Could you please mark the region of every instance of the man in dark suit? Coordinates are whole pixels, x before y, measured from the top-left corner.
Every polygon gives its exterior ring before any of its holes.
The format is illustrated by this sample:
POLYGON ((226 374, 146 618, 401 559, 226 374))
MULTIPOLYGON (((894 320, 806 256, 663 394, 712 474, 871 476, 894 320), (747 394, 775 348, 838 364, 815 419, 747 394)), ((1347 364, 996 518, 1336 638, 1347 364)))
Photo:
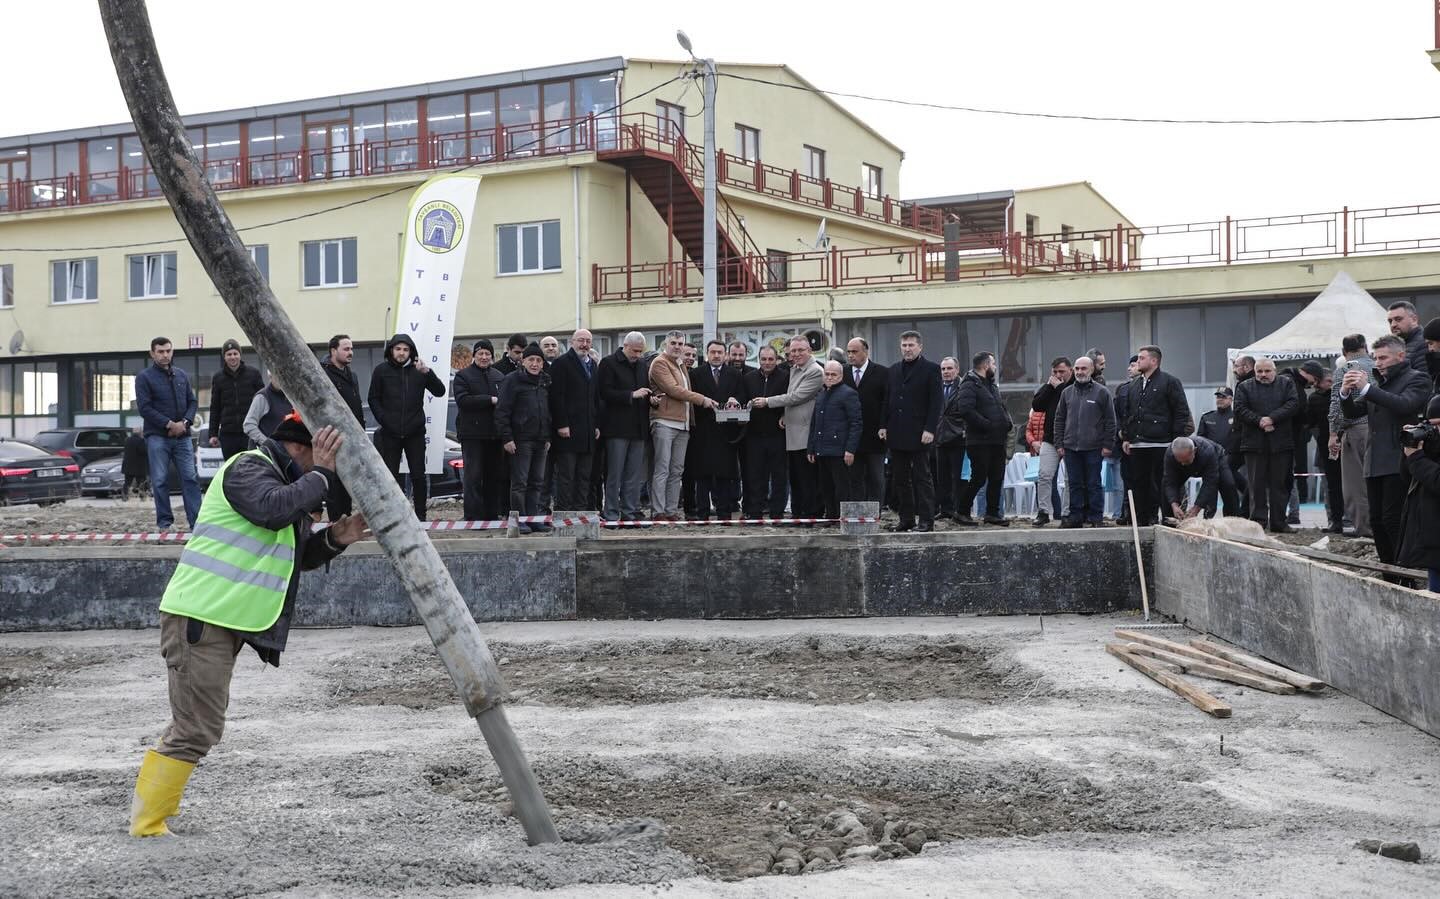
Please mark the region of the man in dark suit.
POLYGON ((868 341, 856 336, 847 345, 848 364, 844 372, 844 383, 857 391, 861 402, 862 430, 860 446, 855 463, 861 483, 861 500, 877 502, 884 506, 885 462, 886 445, 878 433, 884 426, 882 415, 889 378, 887 372, 879 366, 870 364, 868 341))
POLYGON ((940 362, 942 377, 942 414, 936 434, 935 449, 935 478, 937 486, 937 513, 941 518, 961 513, 969 514, 969 509, 960 509, 960 498, 966 483, 962 477, 963 465, 966 449, 964 420, 959 410, 959 394, 960 376, 957 358, 947 355, 940 362))
POLYGON ((1133 491, 1138 526, 1148 526, 1156 523, 1162 499, 1161 484, 1165 451, 1175 438, 1193 433, 1194 425, 1181 381, 1160 368, 1162 356, 1158 346, 1142 346, 1137 353, 1137 377, 1132 380, 1120 425, 1123 452, 1130 457, 1133 483, 1127 478, 1127 487, 1133 491))
MULTIPOLYGON (((737 511, 739 499, 738 424, 717 422, 714 409, 698 408, 694 411, 694 419, 684 468, 695 484, 697 517, 708 520, 712 504, 716 517, 727 520, 737 511)), ((746 395, 740 372, 728 364, 726 344, 716 339, 706 345, 706 361, 692 370, 691 386, 694 391, 712 399, 721 406, 736 407, 746 395)))
POLYGON ((824 386, 817 396, 811 424, 811 431, 807 449, 809 458, 819 466, 820 481, 824 518, 840 518, 842 503, 855 501, 858 486, 854 464, 861 437, 862 413, 857 392, 843 382, 843 366, 835 359, 824 364, 824 386))
POLYGON ((570 511, 584 510, 590 503, 590 482, 598 436, 598 400, 596 364, 590 354, 592 335, 587 329, 579 329, 573 333, 568 350, 553 361, 550 367, 549 407, 554 434, 550 449, 555 475, 554 508, 570 511))
MULTIPOLYGON (((786 435, 780 424, 783 409, 753 407, 749 423, 745 427, 743 450, 746 456, 746 478, 743 513, 745 518, 756 519, 768 514, 772 518, 783 518, 788 496, 788 459, 786 449, 786 435)), ((789 387, 789 373, 778 368, 778 355, 773 346, 762 345, 757 353, 758 368, 745 375, 743 384, 746 401, 786 394, 789 387)))
POLYGON ((926 532, 933 530, 935 511, 935 492, 929 464, 930 446, 934 441, 942 409, 942 380, 939 366, 923 357, 923 346, 920 332, 909 330, 900 335, 901 360, 890 367, 880 436, 886 443, 893 471, 894 501, 900 516, 896 531, 916 530, 926 532))

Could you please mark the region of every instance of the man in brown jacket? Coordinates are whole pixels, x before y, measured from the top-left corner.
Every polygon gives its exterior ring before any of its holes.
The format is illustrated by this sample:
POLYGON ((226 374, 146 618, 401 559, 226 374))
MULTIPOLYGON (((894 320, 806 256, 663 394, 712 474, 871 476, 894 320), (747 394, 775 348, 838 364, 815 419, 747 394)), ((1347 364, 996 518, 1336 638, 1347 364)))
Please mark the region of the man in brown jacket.
POLYGON ((680 364, 687 343, 684 332, 676 330, 666 334, 664 351, 653 360, 649 374, 651 395, 658 398, 658 405, 652 405, 650 412, 650 426, 653 444, 653 466, 650 490, 653 520, 681 520, 678 509, 686 451, 693 421, 691 405, 714 410, 717 406, 716 401, 691 389, 689 370, 680 364))

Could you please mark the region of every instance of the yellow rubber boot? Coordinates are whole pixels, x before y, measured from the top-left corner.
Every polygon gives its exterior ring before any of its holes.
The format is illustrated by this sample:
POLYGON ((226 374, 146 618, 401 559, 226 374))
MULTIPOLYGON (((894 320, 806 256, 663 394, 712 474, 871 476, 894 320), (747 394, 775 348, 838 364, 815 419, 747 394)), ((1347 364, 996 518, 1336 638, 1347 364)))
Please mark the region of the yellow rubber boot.
POLYGON ((175 760, 150 749, 145 756, 138 775, 132 800, 130 834, 137 837, 170 835, 164 820, 177 813, 184 788, 194 768, 194 763, 175 760))

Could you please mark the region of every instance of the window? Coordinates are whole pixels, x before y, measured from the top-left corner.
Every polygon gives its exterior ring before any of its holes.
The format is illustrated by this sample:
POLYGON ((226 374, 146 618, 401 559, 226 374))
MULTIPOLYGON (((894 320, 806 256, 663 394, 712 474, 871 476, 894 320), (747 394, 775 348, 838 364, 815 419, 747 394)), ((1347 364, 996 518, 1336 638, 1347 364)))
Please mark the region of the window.
POLYGON ((883 168, 866 163, 862 163, 862 184, 865 194, 872 198, 880 198, 883 194, 883 168))
POLYGON ((269 273, 268 245, 256 245, 247 247, 247 249, 251 258, 259 270, 264 281, 268 284, 270 280, 269 273))
POLYGON ((1073 236, 1073 230, 1072 226, 1065 224, 1061 224, 1060 229, 1061 241, 1064 252, 1068 252, 1073 236))
POLYGON ((683 137, 685 132, 685 111, 683 106, 661 101, 656 101, 656 113, 658 120, 659 135, 662 140, 671 141, 678 137, 683 137))
POLYGON ((56 261, 52 263, 52 303, 59 303, 93 301, 98 300, 98 259, 92 258, 56 261))
POLYGON ((775 291, 785 291, 788 287, 788 252, 771 248, 766 251, 766 290, 775 291))
POLYGON ((824 181, 826 177, 825 168, 825 150, 803 144, 803 160, 806 175, 812 179, 824 181))
POLYGON ((1025 219, 1025 237, 1033 239, 1038 230, 1039 224, 1038 216, 1031 214, 1026 214, 1025 219))
POLYGON ((356 238, 303 242, 302 247, 303 271, 302 286, 307 288, 353 286, 357 284, 356 238))
POLYGON ((0 308, 13 308, 14 304, 13 264, 0 265, 0 308))
POLYGON ((128 294, 130 299, 144 299, 176 296, 177 288, 177 254, 173 252, 129 256, 129 290, 128 294))
POLYGON ((747 162, 752 162, 760 159, 760 133, 758 129, 736 123, 735 128, 735 138, 736 156, 747 162))
POLYGON ((556 221, 502 225, 497 230, 498 273, 502 275, 559 271, 561 267, 560 224, 556 221))

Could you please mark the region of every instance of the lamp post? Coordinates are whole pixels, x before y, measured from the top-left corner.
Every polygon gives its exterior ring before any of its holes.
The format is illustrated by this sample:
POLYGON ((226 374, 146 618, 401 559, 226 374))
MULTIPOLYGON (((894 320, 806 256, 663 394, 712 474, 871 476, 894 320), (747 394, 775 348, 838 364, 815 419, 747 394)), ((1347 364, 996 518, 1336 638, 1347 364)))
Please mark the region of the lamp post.
POLYGON ((703 339, 707 342, 716 338, 718 330, 717 245, 716 140, 715 129, 716 68, 713 58, 699 59, 695 57, 690 39, 683 31, 677 31, 677 40, 696 65, 696 73, 704 78, 703 93, 704 100, 703 193, 703 291, 702 295, 703 339))

